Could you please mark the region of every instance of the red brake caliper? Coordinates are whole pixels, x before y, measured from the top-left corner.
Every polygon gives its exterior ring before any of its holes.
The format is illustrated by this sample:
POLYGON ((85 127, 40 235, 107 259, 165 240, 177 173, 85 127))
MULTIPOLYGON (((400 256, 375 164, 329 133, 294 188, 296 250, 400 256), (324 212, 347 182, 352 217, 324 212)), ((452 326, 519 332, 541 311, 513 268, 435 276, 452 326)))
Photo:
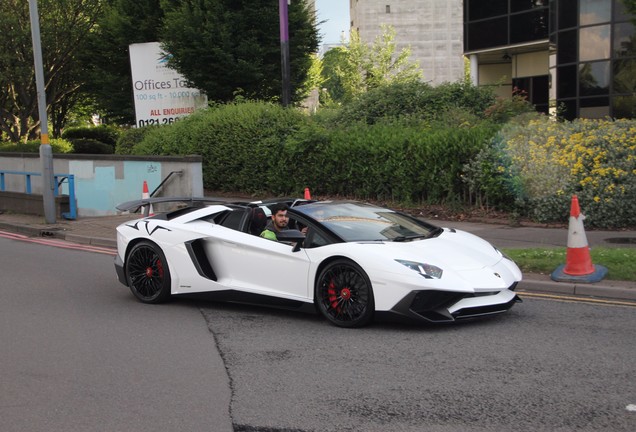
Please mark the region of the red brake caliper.
POLYGON ((327 292, 328 294, 328 299, 332 308, 337 310, 338 311, 339 311, 337 295, 336 294, 336 289, 334 281, 332 279, 329 284, 327 292))
MULTIPOLYGON (((328 294, 328 299, 332 308, 339 312, 340 312, 341 308, 338 303, 338 296, 336 290, 335 284, 332 279, 329 284, 327 292, 328 294)), ((345 287, 340 290, 339 295, 342 300, 347 301, 351 298, 351 291, 349 287, 345 287)))
POLYGON ((159 276, 159 277, 163 279, 164 272, 163 267, 162 261, 160 260, 158 260, 157 263, 157 269, 159 276))
MULTIPOLYGON (((163 278, 163 266, 162 261, 158 260, 156 263, 157 268, 157 272, 160 278, 163 278)), ((145 274, 148 279, 152 278, 154 272, 152 266, 148 266, 146 269, 145 274)))

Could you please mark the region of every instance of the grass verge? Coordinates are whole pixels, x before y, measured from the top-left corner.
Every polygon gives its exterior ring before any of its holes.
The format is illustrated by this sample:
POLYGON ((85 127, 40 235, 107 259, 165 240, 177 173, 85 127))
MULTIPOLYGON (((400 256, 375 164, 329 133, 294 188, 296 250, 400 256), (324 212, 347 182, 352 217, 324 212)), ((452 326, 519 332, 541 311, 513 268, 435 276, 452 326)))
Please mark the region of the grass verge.
MULTIPOLYGON (((566 248, 533 248, 529 249, 502 249, 503 252, 515 261, 522 271, 535 273, 550 274, 560 265, 566 263, 566 248)), ((636 281, 636 248, 607 248, 597 247, 591 249, 592 263, 602 265, 608 269, 607 279, 613 280, 636 281)))

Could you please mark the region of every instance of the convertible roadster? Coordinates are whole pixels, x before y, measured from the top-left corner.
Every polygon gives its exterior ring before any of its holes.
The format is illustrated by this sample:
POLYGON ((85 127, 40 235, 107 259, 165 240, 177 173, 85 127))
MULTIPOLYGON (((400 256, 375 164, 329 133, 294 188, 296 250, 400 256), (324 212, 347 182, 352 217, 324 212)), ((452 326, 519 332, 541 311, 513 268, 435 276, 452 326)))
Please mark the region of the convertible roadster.
MULTIPOLYGON (((208 293, 221 300, 302 309, 316 309, 332 324, 343 327, 358 327, 369 323, 375 316, 388 315, 397 318, 433 322, 449 322, 505 312, 519 301, 514 289, 523 276, 516 264, 485 240, 463 231, 439 227, 391 209, 354 201, 319 201, 284 199, 254 202, 228 202, 187 199, 189 203, 173 210, 127 222, 117 228, 117 255, 114 263, 119 281, 129 287, 135 297, 145 303, 159 303, 179 294, 208 293), (276 242, 259 236, 271 216, 269 207, 278 202, 288 203, 288 229, 279 232, 276 242)), ((128 210, 175 199, 153 198, 121 204, 119 210, 128 210)))

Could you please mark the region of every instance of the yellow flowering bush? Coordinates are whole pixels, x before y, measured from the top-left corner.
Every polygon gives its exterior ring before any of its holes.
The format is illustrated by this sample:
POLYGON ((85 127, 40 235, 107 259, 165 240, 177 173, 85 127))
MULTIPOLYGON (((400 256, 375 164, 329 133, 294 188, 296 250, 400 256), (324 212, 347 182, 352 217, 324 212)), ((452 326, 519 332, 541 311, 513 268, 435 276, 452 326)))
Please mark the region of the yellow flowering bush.
POLYGON ((620 227, 636 225, 636 120, 602 120, 580 119, 570 122, 558 122, 546 117, 539 117, 521 125, 513 124, 502 128, 493 147, 499 145, 500 159, 508 161, 508 165, 503 168, 510 184, 514 184, 515 201, 521 211, 539 221, 567 221, 572 194, 578 195, 582 211, 586 216, 586 225, 601 227, 620 227))

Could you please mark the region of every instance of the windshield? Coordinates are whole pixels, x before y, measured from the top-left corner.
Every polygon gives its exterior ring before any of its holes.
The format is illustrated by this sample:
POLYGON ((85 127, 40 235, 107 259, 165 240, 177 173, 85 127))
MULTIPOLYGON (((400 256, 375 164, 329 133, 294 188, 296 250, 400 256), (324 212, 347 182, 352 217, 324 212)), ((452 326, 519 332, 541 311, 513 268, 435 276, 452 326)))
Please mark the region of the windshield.
POLYGON ((338 235, 345 241, 405 241, 430 237, 436 233, 437 228, 426 223, 388 209, 360 203, 315 203, 296 207, 296 210, 309 216, 318 221, 338 235))

